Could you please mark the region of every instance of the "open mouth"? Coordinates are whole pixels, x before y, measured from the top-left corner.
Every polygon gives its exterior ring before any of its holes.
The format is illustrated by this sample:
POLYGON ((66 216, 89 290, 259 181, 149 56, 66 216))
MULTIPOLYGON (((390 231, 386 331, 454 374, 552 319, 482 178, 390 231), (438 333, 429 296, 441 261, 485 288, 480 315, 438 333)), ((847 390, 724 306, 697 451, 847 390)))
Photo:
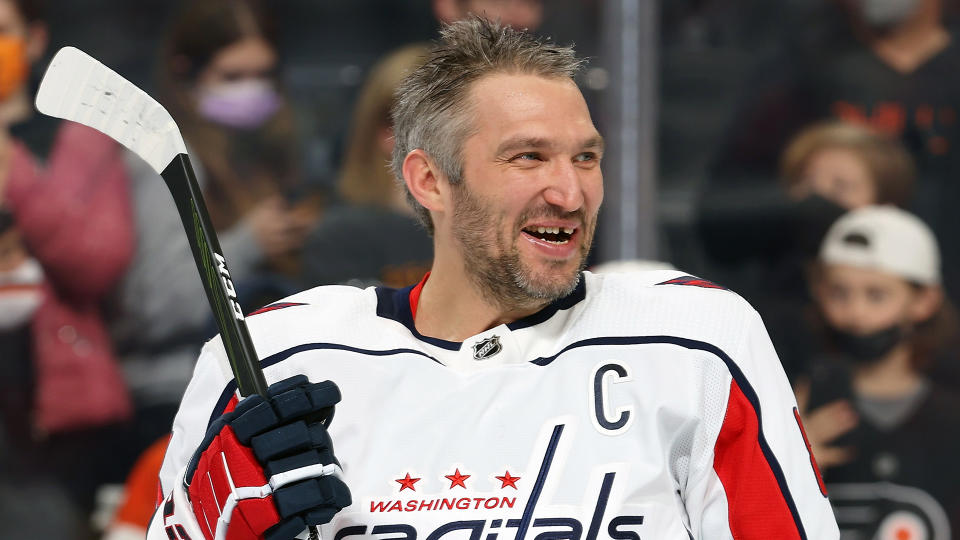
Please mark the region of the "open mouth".
POLYGON ((562 227, 550 227, 532 226, 522 229, 523 232, 533 237, 546 242, 557 245, 563 245, 568 243, 576 231, 576 228, 562 227))

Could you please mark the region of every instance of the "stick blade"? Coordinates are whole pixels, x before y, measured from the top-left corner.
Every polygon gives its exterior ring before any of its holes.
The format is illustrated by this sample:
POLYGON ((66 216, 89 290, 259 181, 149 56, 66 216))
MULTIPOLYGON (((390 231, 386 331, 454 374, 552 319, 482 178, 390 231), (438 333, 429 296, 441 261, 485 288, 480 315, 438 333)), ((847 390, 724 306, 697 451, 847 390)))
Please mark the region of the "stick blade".
POLYGON ((36 97, 36 107, 43 114, 76 122, 98 130, 125 146, 149 163, 158 174, 180 153, 186 153, 184 142, 177 126, 172 117, 161 105, 140 89, 89 55, 74 47, 64 47, 57 52, 47 69, 36 97))

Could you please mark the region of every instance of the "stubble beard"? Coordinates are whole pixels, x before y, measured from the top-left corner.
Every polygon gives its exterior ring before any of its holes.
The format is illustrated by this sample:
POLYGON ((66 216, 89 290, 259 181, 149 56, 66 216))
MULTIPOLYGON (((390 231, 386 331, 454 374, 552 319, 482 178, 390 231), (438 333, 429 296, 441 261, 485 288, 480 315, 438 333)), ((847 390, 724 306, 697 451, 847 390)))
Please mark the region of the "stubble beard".
POLYGON ((542 307, 573 292, 579 283, 581 272, 585 267, 596 223, 596 215, 589 222, 581 212, 571 214, 558 211, 554 207, 546 206, 531 210, 520 217, 517 227, 533 217, 542 218, 578 218, 583 225, 580 259, 574 271, 567 270, 568 276, 559 275, 567 263, 559 262, 548 265, 546 271, 551 277, 564 279, 547 279, 536 275, 521 259, 518 246, 502 235, 495 225, 498 221, 491 208, 462 185, 456 185, 456 206, 453 216, 453 230, 455 238, 460 245, 466 273, 487 301, 506 310, 524 310, 542 307))

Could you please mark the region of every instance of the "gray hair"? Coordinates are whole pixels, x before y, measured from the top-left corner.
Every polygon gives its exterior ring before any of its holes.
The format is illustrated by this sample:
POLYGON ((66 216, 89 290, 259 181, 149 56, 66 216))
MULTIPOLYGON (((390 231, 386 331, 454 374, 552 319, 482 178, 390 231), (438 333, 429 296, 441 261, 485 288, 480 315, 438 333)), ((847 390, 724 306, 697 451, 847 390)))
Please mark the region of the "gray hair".
POLYGON ((420 148, 433 159, 449 183, 455 185, 461 183, 463 165, 462 148, 472 129, 470 102, 467 97, 472 84, 484 76, 496 73, 531 74, 551 78, 573 78, 584 61, 577 59, 572 47, 560 47, 548 41, 538 39, 525 32, 475 16, 442 27, 439 40, 431 49, 424 64, 406 77, 397 89, 392 114, 395 142, 392 157, 393 174, 407 191, 407 198, 429 233, 433 234, 433 224, 428 211, 413 198, 403 179, 402 166, 408 152, 420 148))

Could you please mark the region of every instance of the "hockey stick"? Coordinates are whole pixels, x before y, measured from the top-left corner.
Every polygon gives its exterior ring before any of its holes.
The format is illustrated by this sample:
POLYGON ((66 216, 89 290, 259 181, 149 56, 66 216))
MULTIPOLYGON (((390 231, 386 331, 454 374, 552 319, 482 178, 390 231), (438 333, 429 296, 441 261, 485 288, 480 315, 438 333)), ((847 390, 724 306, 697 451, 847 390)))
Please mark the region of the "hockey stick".
POLYGON ((231 366, 241 395, 259 394, 265 396, 267 387, 216 233, 212 226, 180 131, 169 113, 147 94, 87 54, 73 47, 64 47, 54 56, 43 78, 36 99, 36 109, 47 115, 72 121, 98 130, 125 146, 147 162, 165 181, 172 195, 184 227, 231 366))

